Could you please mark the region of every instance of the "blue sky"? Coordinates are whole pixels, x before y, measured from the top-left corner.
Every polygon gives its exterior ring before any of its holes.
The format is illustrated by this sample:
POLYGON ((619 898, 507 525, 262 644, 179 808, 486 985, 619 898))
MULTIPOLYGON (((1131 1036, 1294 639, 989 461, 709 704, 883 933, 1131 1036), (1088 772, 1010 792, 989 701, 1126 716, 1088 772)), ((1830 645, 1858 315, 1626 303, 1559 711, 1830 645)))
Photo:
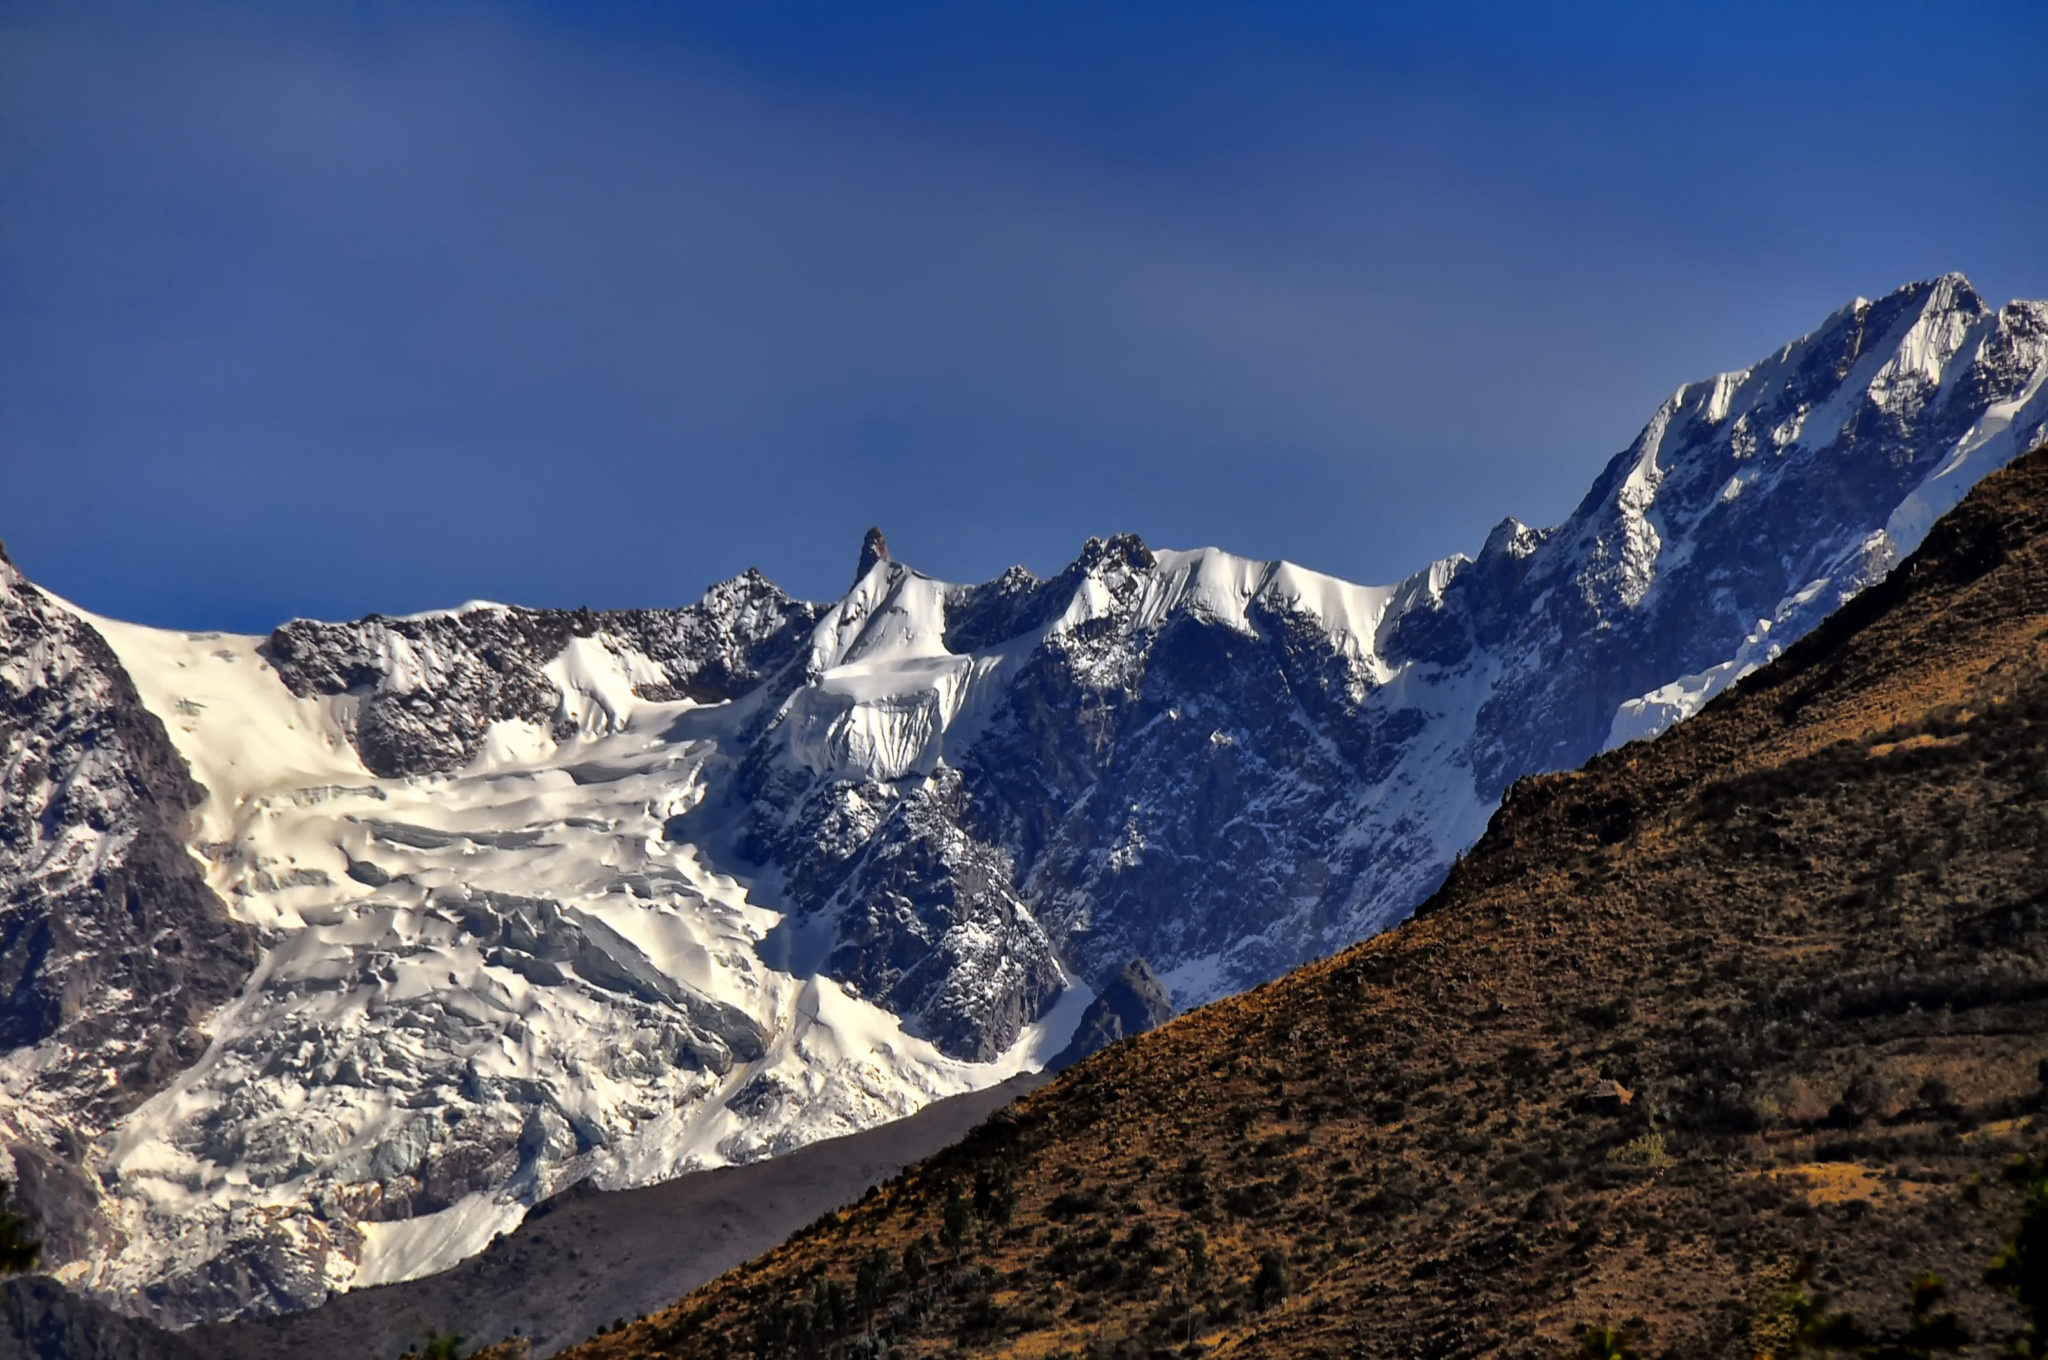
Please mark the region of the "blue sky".
POLYGON ((1289 558, 1357 580, 1387 581, 1479 540, 1503 514, 1552 523, 1678 383, 1754 361, 1850 298, 1959 268, 1993 301, 2048 296, 2048 162, 2038 73, 2048 55, 2048 6, 2028 5, 781 4, 738 5, 0 6, 0 536, 32 577, 96 610, 165 625, 263 630, 285 617, 410 611, 475 598, 592 607, 679 603, 750 564, 813 598, 842 590, 866 525, 882 524, 899 557, 952 580, 1061 567, 1091 533, 1289 558))

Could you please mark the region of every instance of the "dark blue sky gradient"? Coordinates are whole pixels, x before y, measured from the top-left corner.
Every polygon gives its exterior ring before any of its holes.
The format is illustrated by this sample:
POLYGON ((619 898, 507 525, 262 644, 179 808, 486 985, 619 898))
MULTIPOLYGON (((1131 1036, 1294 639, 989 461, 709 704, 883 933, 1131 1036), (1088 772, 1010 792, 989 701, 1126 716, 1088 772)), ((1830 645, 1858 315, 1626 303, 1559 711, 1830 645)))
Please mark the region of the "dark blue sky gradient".
POLYGON ((735 5, 0 7, 0 536, 32 577, 96 610, 160 624, 261 630, 288 616, 410 611, 477 597, 573 607, 679 603, 750 563, 814 598, 843 589, 864 527, 880 522, 900 557, 949 579, 983 579, 1013 561, 1056 571, 1089 535, 1134 530, 1161 546, 1215 544, 1378 582, 1477 543, 1502 514, 1553 523, 1675 385, 1762 357, 1850 298, 1959 268, 1993 301, 2048 295, 2047 7, 2036 5, 779 4, 735 5))

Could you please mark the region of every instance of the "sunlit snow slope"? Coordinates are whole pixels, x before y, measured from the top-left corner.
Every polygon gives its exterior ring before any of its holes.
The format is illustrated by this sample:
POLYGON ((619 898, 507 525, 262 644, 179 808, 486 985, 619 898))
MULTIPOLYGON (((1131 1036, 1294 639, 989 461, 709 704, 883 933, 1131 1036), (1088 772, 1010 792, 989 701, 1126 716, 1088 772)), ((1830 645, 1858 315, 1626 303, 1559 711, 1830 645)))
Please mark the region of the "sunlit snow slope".
POLYGON ((124 1307, 173 1321, 302 1307, 330 1291, 448 1265, 571 1179, 632 1185, 866 1126, 1045 1060, 1060 1049, 1095 985, 1142 956, 1187 1006, 1255 983, 1401 919, 1478 835, 1509 784, 1681 719, 1887 570, 1974 481, 2048 434, 2048 304, 1989 307, 1955 275, 1850 306, 1753 368, 1679 389, 1557 528, 1503 522, 1480 549, 1376 588, 1214 550, 1156 552, 1131 536, 1092 541, 1062 574, 948 585, 891 560, 873 537, 842 600, 808 605, 749 572, 683 609, 590 614, 477 605, 415 617, 288 623, 266 639, 168 634, 92 618, 206 791, 193 844, 215 894, 261 942, 254 973, 210 1022, 211 1045, 132 1109, 85 1105, 49 1075, 88 1063, 56 1037, 0 1060, 0 1079, 23 1111, 13 1141, 81 1171, 72 1196, 111 1230, 81 1236, 62 1273, 124 1307))

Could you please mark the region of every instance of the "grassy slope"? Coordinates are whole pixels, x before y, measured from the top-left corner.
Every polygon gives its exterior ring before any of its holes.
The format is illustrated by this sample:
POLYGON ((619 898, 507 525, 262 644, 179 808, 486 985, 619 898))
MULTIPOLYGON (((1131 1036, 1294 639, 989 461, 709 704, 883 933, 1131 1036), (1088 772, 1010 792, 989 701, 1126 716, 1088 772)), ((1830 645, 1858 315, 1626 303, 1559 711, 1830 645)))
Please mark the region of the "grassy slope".
POLYGON ((1253 992, 1207 1007, 1082 1065, 872 1196, 646 1320, 572 1351, 579 1359, 864 1352, 868 1310, 830 1305, 828 1279, 850 1290, 866 1253, 942 1236, 946 1200, 984 1173, 1012 1178, 1016 1208, 1006 1227, 984 1220, 918 1284, 897 1270, 884 1280, 874 1328, 903 1355, 1165 1354, 1188 1338, 1222 1355, 1558 1355, 1590 1324, 1630 1324, 1646 1354, 1749 1354, 1776 1348, 1794 1263, 1811 1258, 1814 1287, 1880 1325, 1904 1319, 1907 1279, 1930 1269, 1950 1279, 1963 1320, 1986 1337, 2017 1325, 2007 1302, 1979 1281, 2014 1212, 2000 1167, 2037 1142, 2048 1020, 2048 450, 1985 482, 1911 561, 1779 661, 1661 740, 1516 786, 1485 838, 1414 922, 1253 992), (1289 1296, 1259 1307, 1259 1258, 1284 1254, 1289 1296), (1185 1243, 1199 1231, 1212 1263, 1205 1279, 1190 1268, 1185 1243), (1587 1098, 1603 1077, 1629 1088, 1628 1104, 1587 1098))

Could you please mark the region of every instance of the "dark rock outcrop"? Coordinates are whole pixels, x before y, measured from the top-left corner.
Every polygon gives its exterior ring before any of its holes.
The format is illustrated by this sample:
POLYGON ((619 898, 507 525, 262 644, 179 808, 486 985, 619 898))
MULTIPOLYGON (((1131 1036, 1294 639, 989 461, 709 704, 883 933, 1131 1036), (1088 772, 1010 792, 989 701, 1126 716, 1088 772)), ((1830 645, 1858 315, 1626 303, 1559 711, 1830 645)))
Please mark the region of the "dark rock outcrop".
POLYGON ((752 570, 712 588, 698 604, 676 609, 605 611, 540 610, 487 605, 406 618, 372 616, 350 624, 294 620, 273 631, 264 652, 294 695, 360 695, 355 744, 367 768, 381 776, 430 773, 456 769, 476 755, 492 722, 524 721, 564 737, 575 730, 562 711, 562 694, 544 670, 573 639, 601 637, 654 663, 664 678, 637 683, 639 697, 659 701, 687 698, 710 703, 746 694, 798 656, 821 607, 793 600, 758 571, 752 570))
POLYGON ((0 1360, 210 1360, 210 1353, 175 1333, 113 1311, 105 1305, 66 1290, 52 1278, 37 1275, 0 1279, 0 1360))
POLYGON ((200 1025, 213 1010, 236 994, 256 961, 255 934, 228 914, 186 848, 191 810, 203 796, 158 718, 145 709, 132 681, 96 630, 45 597, 0 557, 0 1052, 47 1045, 50 1055, 10 1107, 0 1109, 0 1136, 27 1206, 44 1221, 47 1259, 60 1262, 84 1252, 97 1228, 88 1207, 98 1191, 80 1161, 95 1134, 198 1058, 206 1043, 200 1025))
POLYGON ((854 577, 856 583, 865 576, 878 562, 889 559, 890 555, 886 540, 879 527, 870 527, 864 536, 854 577))
POLYGON ((1107 982, 1084 1013, 1070 1044, 1048 1064, 1048 1071, 1059 1072, 1117 1042, 1152 1029, 1166 1022, 1174 1014, 1170 994, 1143 958, 1130 960, 1107 982))
POLYGON ((201 1045, 195 1026, 211 1008, 234 994, 255 960, 253 933, 229 916, 186 851, 190 812, 203 796, 157 718, 145 709, 129 677, 97 631, 50 602, 0 558, 0 740, 6 781, 0 801, 0 1050, 31 1046, 63 1034, 68 1046, 87 1047, 119 1077, 104 1095, 108 1109, 125 1109, 195 1057, 201 1045))

